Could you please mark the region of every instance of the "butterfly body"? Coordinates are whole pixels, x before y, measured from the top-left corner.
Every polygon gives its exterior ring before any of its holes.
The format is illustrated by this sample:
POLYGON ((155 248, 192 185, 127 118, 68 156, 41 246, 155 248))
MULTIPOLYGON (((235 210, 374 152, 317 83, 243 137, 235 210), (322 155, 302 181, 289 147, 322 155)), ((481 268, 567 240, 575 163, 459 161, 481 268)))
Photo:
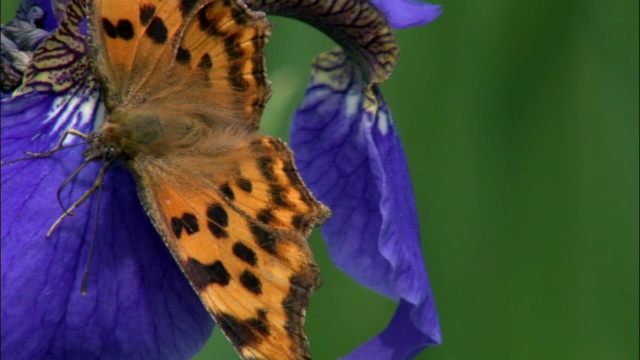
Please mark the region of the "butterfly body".
POLYGON ((242 357, 249 359, 302 359, 311 357, 303 328, 304 314, 311 292, 320 285, 320 276, 307 242, 311 229, 325 221, 331 212, 313 197, 296 171, 292 153, 283 141, 256 134, 262 109, 270 94, 266 77, 262 50, 271 29, 263 14, 250 12, 241 1, 130 1, 126 6, 105 0, 92 2, 89 12, 93 56, 91 60, 100 81, 108 113, 104 125, 88 137, 89 147, 84 155, 89 159, 104 159, 109 164, 118 159, 134 174, 140 199, 149 217, 204 304, 242 357))

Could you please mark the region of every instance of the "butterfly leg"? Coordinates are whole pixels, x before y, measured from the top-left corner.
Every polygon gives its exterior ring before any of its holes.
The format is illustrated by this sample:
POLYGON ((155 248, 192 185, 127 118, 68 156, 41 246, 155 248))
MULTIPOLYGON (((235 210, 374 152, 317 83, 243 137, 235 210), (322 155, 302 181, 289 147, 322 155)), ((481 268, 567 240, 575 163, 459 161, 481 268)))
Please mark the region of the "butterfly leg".
POLYGON ((60 186, 57 191, 57 199, 61 207, 68 216, 75 216, 65 206, 62 202, 61 198, 61 194, 63 190, 80 172, 87 165, 96 158, 89 158, 82 163, 72 174, 68 176, 65 180, 60 186))
POLYGON ((79 137, 85 140, 89 140, 89 136, 77 130, 72 128, 64 132, 64 133, 57 145, 52 149, 46 152, 39 153, 29 152, 24 152, 31 157, 47 157, 64 148, 63 144, 67 137, 71 135, 79 137))
MULTIPOLYGON (((104 177, 107 171, 110 167, 114 161, 105 162, 105 163, 98 174, 94 183, 90 188, 86 191, 56 220, 49 230, 46 235, 47 238, 50 238, 53 232, 62 221, 75 209, 91 196, 94 192, 102 186, 104 177)), ((83 167, 87 163, 96 159, 97 158, 89 158, 80 166, 83 167)), ((76 171, 74 175, 78 172, 76 171)))
POLYGON ((81 143, 64 146, 62 145, 68 135, 72 135, 80 137, 88 141, 90 140, 90 136, 80 132, 74 129, 66 130, 57 145, 52 149, 46 152, 39 153, 29 152, 24 153, 29 156, 0 163, 2 166, 11 164, 30 159, 37 158, 42 158, 47 157, 53 154, 58 151, 68 148, 76 146, 81 145, 81 143))

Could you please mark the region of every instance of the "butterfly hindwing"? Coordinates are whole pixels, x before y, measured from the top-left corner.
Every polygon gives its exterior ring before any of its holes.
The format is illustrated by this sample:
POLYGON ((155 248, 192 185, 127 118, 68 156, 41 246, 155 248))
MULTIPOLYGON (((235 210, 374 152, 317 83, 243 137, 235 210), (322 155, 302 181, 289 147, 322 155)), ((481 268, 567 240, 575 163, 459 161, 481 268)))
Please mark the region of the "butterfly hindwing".
POLYGON ((311 227, 328 218, 328 209, 314 199, 299 178, 292 165, 291 154, 285 144, 278 140, 265 137, 257 137, 254 141, 243 144, 226 154, 219 154, 214 160, 204 161, 204 169, 186 169, 178 164, 185 164, 178 154, 162 161, 152 158, 140 157, 132 162, 145 208, 185 273, 207 307, 240 354, 249 359, 295 359, 310 358, 307 341, 303 330, 304 314, 311 292, 319 286, 320 278, 306 239, 311 227), (278 201, 266 190, 277 184, 280 192, 278 201), (270 210, 269 220, 260 217, 260 205, 270 210), (268 157, 273 165, 267 170, 262 159, 268 157), (160 180, 149 174, 163 174, 160 180), (226 165, 214 167, 216 161, 226 165), (297 217, 305 221, 291 221, 297 217), (216 174, 215 168, 224 170, 216 174))
POLYGON ((325 221, 328 216, 329 211, 317 201, 306 187, 299 175, 295 166, 293 155, 286 144, 278 139, 265 136, 256 137, 250 144, 248 151, 252 160, 239 163, 237 175, 232 181, 216 184, 219 190, 234 202, 240 211, 264 224, 280 229, 297 231, 306 237, 314 226, 325 221), (261 179, 254 183, 248 179, 261 179))

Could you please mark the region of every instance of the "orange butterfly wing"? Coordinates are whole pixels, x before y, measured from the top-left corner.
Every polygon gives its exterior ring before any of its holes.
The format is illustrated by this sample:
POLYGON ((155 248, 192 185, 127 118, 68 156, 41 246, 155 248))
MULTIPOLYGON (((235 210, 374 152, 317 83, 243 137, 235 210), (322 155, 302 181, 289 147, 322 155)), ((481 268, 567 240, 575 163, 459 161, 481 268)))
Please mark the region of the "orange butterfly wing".
POLYGON ((291 153, 282 141, 266 137, 258 137, 250 143, 246 143, 228 153, 220 153, 199 162, 206 165, 197 170, 189 166, 193 159, 182 159, 180 155, 171 155, 164 159, 142 156, 132 161, 140 193, 148 213, 195 289, 222 329, 241 355, 248 359, 295 359, 310 358, 307 340, 304 333, 304 314, 311 292, 321 284, 319 274, 306 239, 312 227, 325 220, 329 215, 328 209, 316 201, 304 185, 295 170, 291 153))
POLYGON ((132 109, 146 103, 151 103, 180 106, 186 102, 192 105, 205 106, 216 110, 211 112, 218 117, 225 117, 232 122, 242 122, 252 129, 257 129, 264 106, 270 95, 269 84, 266 78, 265 62, 263 49, 272 28, 262 13, 249 12, 243 3, 235 1, 174 1, 142 0, 128 1, 125 7, 122 2, 107 0, 96 0, 91 7, 91 34, 95 53, 106 53, 94 58, 95 65, 103 81, 103 87, 106 93, 106 104, 108 109, 132 109))
POLYGON ((134 174, 142 202, 153 223, 207 308, 241 355, 253 359, 298 359, 311 357, 303 327, 305 309, 312 291, 319 286, 319 274, 306 239, 311 229, 329 217, 329 210, 316 201, 297 174, 291 152, 283 142, 272 138, 255 136, 263 106, 269 95, 262 50, 271 29, 263 14, 250 12, 239 0, 179 1, 138 0, 126 3, 98 0, 91 6, 90 27, 95 51, 94 64, 106 95, 106 104, 110 114, 107 122, 93 139, 89 153, 102 154, 114 149, 134 174))
POLYGON ((227 109, 238 109, 240 116, 246 115, 250 123, 257 128, 264 107, 270 95, 269 84, 266 78, 265 61, 263 50, 271 29, 263 13, 248 13, 243 4, 233 2, 229 5, 219 1, 206 5, 188 25, 177 51, 177 71, 191 77, 203 74, 209 86, 208 92, 227 109))

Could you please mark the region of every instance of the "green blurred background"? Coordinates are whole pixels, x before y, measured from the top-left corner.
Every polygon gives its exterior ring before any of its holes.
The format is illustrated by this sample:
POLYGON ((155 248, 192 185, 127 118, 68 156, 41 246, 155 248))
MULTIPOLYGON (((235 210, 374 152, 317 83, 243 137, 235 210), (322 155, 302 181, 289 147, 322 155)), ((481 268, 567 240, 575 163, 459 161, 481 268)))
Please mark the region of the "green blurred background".
MULTIPOLYGON (((409 158, 422 227, 422 246, 441 320, 443 345, 425 350, 417 359, 638 359, 639 256, 638 129, 639 119, 638 0, 499 1, 441 1, 445 13, 429 26, 398 31, 402 57, 393 77, 383 87, 409 158)), ((324 285, 313 297, 308 311, 307 329, 315 359, 334 359, 347 353, 383 329, 394 312, 395 304, 358 285, 334 268, 317 233, 310 239, 323 274, 324 285)), ((286 138, 290 115, 300 101, 309 76, 309 65, 314 56, 334 46, 325 36, 303 24, 275 17, 276 28, 268 46, 269 73, 274 93, 265 116, 264 132, 286 138)), ((197 359, 231 359, 238 358, 218 329, 197 359)), ((2 1, 4 23, 11 17, 7 0, 2 1)))

